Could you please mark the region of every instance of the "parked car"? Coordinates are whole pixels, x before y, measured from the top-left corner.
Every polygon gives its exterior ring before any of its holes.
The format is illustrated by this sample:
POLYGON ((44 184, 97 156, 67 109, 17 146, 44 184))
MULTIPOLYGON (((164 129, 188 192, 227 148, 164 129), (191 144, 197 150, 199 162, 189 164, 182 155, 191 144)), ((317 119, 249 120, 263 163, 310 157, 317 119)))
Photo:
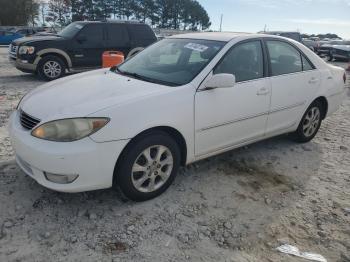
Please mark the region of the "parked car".
POLYGON ((24 35, 15 32, 4 30, 0 30, 0 45, 8 45, 13 41, 24 36, 24 35))
POLYGON ((340 45, 342 44, 342 40, 330 40, 330 41, 323 43, 321 43, 320 48, 318 50, 318 55, 320 55, 322 57, 328 57, 326 58, 330 61, 333 60, 333 59, 330 52, 333 46, 336 45, 340 45))
POLYGON ((15 63, 16 68, 24 72, 37 73, 45 80, 53 80, 62 77, 67 71, 78 71, 98 68, 102 66, 102 53, 105 51, 119 51, 123 52, 125 56, 130 56, 138 52, 147 46, 157 41, 155 34, 147 24, 116 21, 109 21, 107 22, 75 22, 69 25, 56 35, 25 38, 14 41, 11 46, 10 51, 10 57, 15 63))
POLYGON ((11 116, 9 130, 17 162, 23 171, 43 186, 62 192, 78 192, 118 186, 128 198, 138 201, 147 200, 157 196, 166 190, 173 181, 180 165, 184 165, 267 138, 290 132, 296 141, 305 143, 313 139, 325 118, 337 110, 345 95, 345 69, 328 64, 302 44, 284 38, 259 34, 227 33, 194 33, 174 36, 158 42, 116 67, 77 74, 48 83, 26 95, 11 116))
POLYGON ((342 41, 342 44, 340 45, 333 45, 331 50, 330 51, 330 55, 329 59, 331 60, 336 59, 334 60, 339 60, 350 61, 350 41, 342 41))

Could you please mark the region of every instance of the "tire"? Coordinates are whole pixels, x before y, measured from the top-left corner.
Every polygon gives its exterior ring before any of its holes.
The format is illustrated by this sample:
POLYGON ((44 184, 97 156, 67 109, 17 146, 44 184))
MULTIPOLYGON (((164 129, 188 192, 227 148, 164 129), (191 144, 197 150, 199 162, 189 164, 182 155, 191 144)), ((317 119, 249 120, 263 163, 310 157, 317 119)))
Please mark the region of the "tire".
POLYGON ((59 78, 65 76, 66 66, 63 60, 60 58, 56 56, 52 55, 48 55, 41 59, 38 65, 38 69, 37 69, 39 77, 47 81, 51 81, 59 78))
POLYGON ((330 53, 328 56, 327 54, 327 61, 332 62, 334 58, 333 57, 330 53))
POLYGON ((298 129, 294 132, 293 136, 295 141, 301 143, 305 143, 311 141, 316 135, 321 125, 322 121, 322 117, 324 113, 324 109, 322 105, 319 101, 314 101, 309 107, 306 111, 302 118, 302 119, 299 124, 298 129))
POLYGON ((114 183, 126 197, 134 201, 145 201, 156 197, 163 193, 171 184, 174 180, 178 171, 180 164, 180 148, 174 139, 164 132, 156 131, 139 137, 132 141, 121 155, 114 173, 114 183), (159 152, 163 152, 158 156, 159 152))

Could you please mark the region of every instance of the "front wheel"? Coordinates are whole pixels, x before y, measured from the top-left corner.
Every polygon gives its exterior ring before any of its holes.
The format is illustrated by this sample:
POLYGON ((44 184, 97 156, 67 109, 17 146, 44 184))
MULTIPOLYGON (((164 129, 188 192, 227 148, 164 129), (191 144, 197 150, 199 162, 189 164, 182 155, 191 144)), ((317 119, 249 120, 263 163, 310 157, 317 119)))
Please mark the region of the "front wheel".
POLYGON ((321 103, 317 101, 315 101, 306 111, 299 125, 297 130, 294 134, 294 137, 297 142, 304 143, 311 141, 316 135, 321 125, 322 121, 322 116, 323 108, 321 103))
POLYGON ((154 132, 154 133, 136 138, 126 149, 123 153, 115 172, 116 183, 126 197, 135 201, 143 201, 151 199, 163 193, 171 184, 175 178, 180 164, 180 150, 175 140, 165 133, 163 132, 154 132))
POLYGON ((60 58, 56 56, 49 55, 42 58, 38 65, 38 69, 37 70, 40 77, 45 80, 49 81, 57 79, 63 76, 64 76, 66 68, 64 61, 60 58))

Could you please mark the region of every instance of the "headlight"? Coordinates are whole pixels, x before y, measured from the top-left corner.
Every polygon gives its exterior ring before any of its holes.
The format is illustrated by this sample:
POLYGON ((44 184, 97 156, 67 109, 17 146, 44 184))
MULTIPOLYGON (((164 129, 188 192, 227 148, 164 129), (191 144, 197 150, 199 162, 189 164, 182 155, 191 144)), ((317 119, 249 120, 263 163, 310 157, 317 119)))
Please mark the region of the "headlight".
POLYGON ((45 123, 38 127, 33 130, 31 134, 35 137, 46 140, 61 142, 70 142, 78 140, 88 136, 94 133, 103 127, 109 122, 109 118, 76 118, 72 119, 63 119, 45 123))
POLYGON ((20 46, 18 53, 21 55, 24 54, 33 54, 35 50, 35 48, 31 46, 20 46))

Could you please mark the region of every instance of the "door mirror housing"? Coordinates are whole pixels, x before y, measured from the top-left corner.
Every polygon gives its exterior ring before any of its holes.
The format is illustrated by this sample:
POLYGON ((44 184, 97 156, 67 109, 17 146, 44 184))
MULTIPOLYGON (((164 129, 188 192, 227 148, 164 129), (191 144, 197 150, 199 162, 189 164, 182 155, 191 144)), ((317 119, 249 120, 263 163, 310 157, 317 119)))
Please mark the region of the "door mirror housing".
POLYGON ((86 41, 87 39, 85 35, 80 35, 77 37, 77 41, 80 43, 82 43, 86 41))
POLYGON ((235 82, 236 82, 235 77, 233 74, 219 73, 221 74, 216 74, 211 77, 204 85, 205 89, 208 90, 219 88, 230 88, 234 86, 235 82))

